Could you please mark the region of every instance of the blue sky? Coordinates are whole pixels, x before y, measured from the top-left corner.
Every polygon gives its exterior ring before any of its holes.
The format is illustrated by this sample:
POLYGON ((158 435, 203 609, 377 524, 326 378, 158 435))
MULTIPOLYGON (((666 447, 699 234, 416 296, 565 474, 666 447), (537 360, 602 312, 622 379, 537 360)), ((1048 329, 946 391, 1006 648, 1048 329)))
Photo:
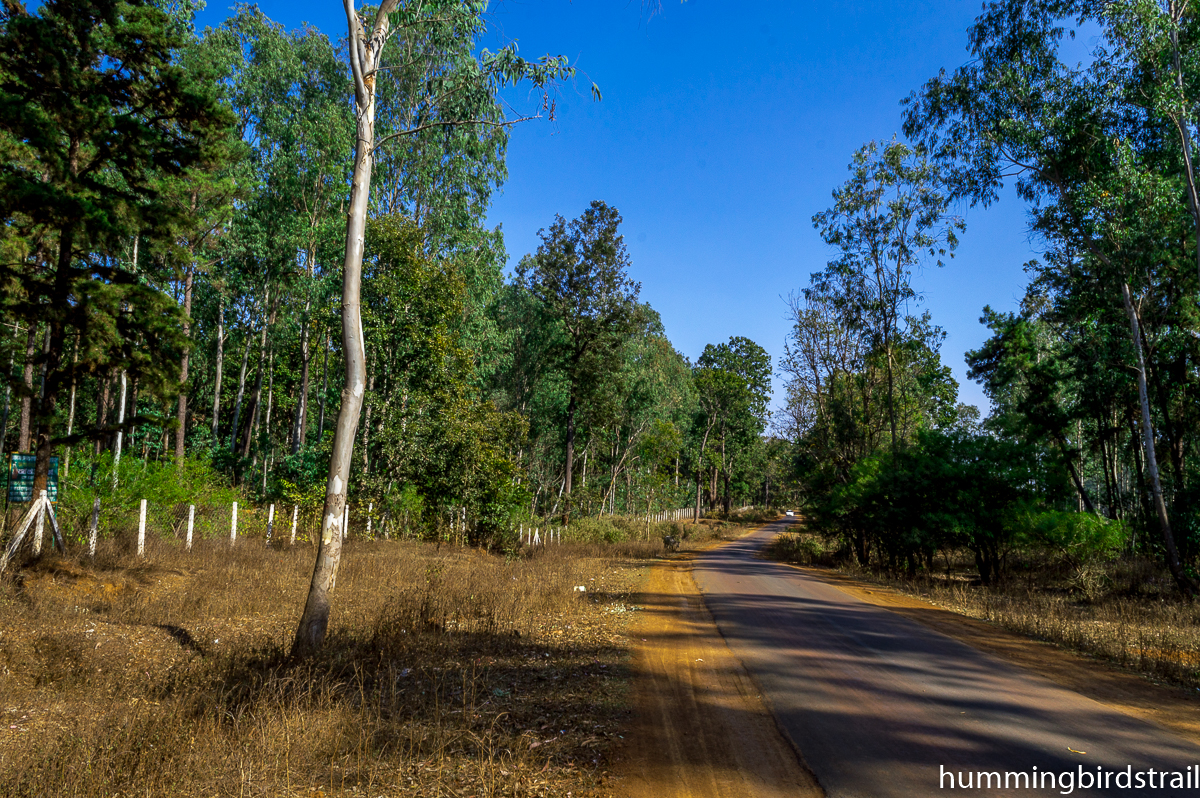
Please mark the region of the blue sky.
MULTIPOLYGON (((778 358, 789 329, 783 297, 798 289, 834 255, 811 227, 811 216, 829 206, 831 191, 845 180, 851 153, 865 141, 901 135, 901 99, 943 68, 951 70, 966 61, 966 29, 980 9, 979 1, 815 3, 664 0, 661 12, 651 15, 635 0, 503 0, 492 7, 493 47, 516 39, 523 55, 566 54, 582 75, 558 93, 556 120, 526 122, 514 128, 508 154, 509 181, 489 212, 489 222, 503 226, 511 264, 538 245, 537 230, 548 226, 557 212, 571 219, 597 198, 620 209, 634 277, 642 283, 642 296, 661 313, 670 340, 693 360, 707 344, 743 334, 778 358), (604 94, 599 104, 589 98, 592 80, 604 94)), ((962 353, 981 344, 987 331, 977 322, 983 305, 1014 310, 1025 287, 1024 263, 1036 256, 1026 234, 1024 210, 1010 193, 994 208, 964 210, 968 226, 956 258, 943 268, 924 268, 914 281, 935 321, 948 332, 942 355, 960 383, 961 400, 987 408, 981 389, 966 379, 962 353)), ((259 5, 272 18, 292 28, 308 21, 336 39, 346 30, 340 2, 267 2, 259 5)), ((201 14, 200 24, 217 24, 229 12, 217 1, 201 14)), ((537 103, 526 89, 506 97, 518 111, 537 103)), ((782 384, 776 380, 776 405, 782 400, 782 384)))

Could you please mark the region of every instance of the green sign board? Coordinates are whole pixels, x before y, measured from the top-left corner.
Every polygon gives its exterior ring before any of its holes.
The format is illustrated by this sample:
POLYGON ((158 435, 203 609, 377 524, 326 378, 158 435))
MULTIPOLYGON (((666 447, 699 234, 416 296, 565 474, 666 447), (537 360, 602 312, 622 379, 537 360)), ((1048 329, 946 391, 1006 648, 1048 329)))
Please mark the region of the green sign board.
MULTIPOLYGON (((36 455, 14 453, 10 455, 8 473, 8 501, 13 502, 29 502, 34 498, 33 491, 36 455)), ((49 498, 53 502, 57 502, 58 482, 58 458, 53 456, 50 460, 47 489, 49 498)))

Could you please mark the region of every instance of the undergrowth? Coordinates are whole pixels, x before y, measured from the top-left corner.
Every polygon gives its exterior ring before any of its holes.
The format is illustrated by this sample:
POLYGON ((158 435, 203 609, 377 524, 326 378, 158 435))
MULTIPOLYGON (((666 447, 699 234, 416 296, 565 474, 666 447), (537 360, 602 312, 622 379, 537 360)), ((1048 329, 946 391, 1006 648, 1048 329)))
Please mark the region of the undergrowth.
POLYGON ((112 547, 102 547, 95 562, 46 558, 0 584, 0 652, 6 696, 0 744, 0 792, 6 796, 233 795, 587 795, 605 779, 605 756, 624 719, 626 652, 619 625, 633 577, 616 559, 637 553, 622 547, 560 546, 503 557, 427 543, 351 543, 343 557, 328 640, 318 656, 298 666, 285 657, 313 563, 311 548, 203 542, 191 553, 154 540, 145 563, 112 547))

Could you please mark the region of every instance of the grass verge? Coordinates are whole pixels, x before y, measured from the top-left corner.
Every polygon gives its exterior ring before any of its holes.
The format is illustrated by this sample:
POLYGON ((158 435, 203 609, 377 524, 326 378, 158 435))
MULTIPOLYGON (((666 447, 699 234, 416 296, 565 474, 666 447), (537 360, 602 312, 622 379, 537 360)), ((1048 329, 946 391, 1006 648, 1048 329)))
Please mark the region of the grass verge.
POLYGON ((254 540, 235 545, 208 543, 189 554, 165 543, 152 548, 146 563, 103 550, 94 564, 46 558, 0 586, 0 665, 5 696, 0 734, 0 793, 11 796, 76 795, 384 795, 586 795, 602 788, 607 750, 625 720, 626 643, 621 629, 639 567, 628 552, 561 546, 507 558, 427 544, 351 543, 343 559, 328 641, 318 658, 297 667, 284 658, 311 570, 312 550, 270 548, 254 540))
POLYGON ((767 556, 784 561, 837 569, 845 574, 891 587, 962 615, 994 623, 1013 632, 1061 646, 1173 684, 1200 688, 1200 607, 1170 596, 1167 576, 1155 564, 1139 559, 1066 569, 1050 564, 1023 563, 1022 572, 996 587, 980 586, 966 555, 949 553, 942 573, 924 573, 908 578, 868 571, 837 560, 817 536, 802 532, 787 532, 775 540, 766 550, 767 556))

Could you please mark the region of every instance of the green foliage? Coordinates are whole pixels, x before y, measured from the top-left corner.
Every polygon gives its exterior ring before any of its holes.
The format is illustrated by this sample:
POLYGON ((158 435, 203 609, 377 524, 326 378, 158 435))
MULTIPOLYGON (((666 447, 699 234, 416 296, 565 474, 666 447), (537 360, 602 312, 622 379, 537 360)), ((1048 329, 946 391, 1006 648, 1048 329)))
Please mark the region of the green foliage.
MULTIPOLYGON (((7 166, 0 173, 0 310, 7 320, 48 327, 49 348, 37 361, 46 366, 45 392, 35 411, 43 455, 63 436, 62 401, 72 381, 124 371, 146 393, 162 399, 177 390, 179 357, 187 346, 176 301, 163 290, 183 255, 182 241, 197 223, 178 202, 171 183, 196 169, 214 168, 231 155, 232 116, 218 102, 208 71, 201 64, 186 70, 175 61, 185 41, 180 24, 150 2, 98 0, 94 2, 47 2, 31 13, 12 3, 0 19, 0 148, 7 166), (141 264, 129 262, 130 245, 138 237, 157 255, 141 264)), ((96 437, 107 433, 96 420, 75 430, 77 436, 96 437)), ((6 373, 18 396, 28 389, 6 373)))
MULTIPOLYGON (((982 379, 997 408, 988 425, 997 432, 1055 450, 1085 508, 1154 535, 1132 535, 1144 548, 1164 554, 1182 590, 1194 592, 1176 555, 1173 529, 1194 530, 1199 506, 1193 499, 1194 429, 1200 418, 1194 383, 1200 356, 1197 307, 1200 247, 1192 115, 1200 73, 1193 55, 1200 25, 1196 9, 1186 4, 1015 2, 990 2, 970 31, 971 62, 950 74, 940 74, 908 99, 906 127, 946 164, 955 194, 972 202, 993 202, 1006 176, 1015 174, 1017 192, 1030 203, 1030 225, 1043 242, 1044 257, 1026 266, 1032 278, 1019 314, 984 313, 993 337, 970 356, 973 375, 982 379), (1084 63, 1062 54, 1063 42, 1083 27, 1094 28, 1096 46, 1084 63), (1147 446, 1153 447, 1160 467, 1151 469, 1147 446)), ((1179 541, 1180 558, 1192 562, 1200 552, 1192 535, 1184 532, 1179 541)))
POLYGON ((1026 545, 1042 547, 1057 555, 1076 563, 1097 559, 1111 559, 1127 545, 1129 538, 1129 529, 1122 523, 1093 514, 1031 507, 1017 507, 1012 511, 1011 522, 1020 538, 1026 545))
POLYGON ((1025 540, 1021 536, 1029 530, 1029 512, 1053 509, 1053 501, 1063 493, 1063 486, 1033 447, 988 436, 958 431, 920 433, 915 443, 893 452, 883 449, 857 462, 850 471, 849 479, 814 497, 809 509, 813 527, 832 539, 840 539, 864 566, 874 559, 889 568, 913 571, 929 563, 936 551, 963 546, 974 552, 983 582, 992 583, 1001 578, 1007 554, 1025 540))
POLYGON ((244 501, 244 496, 205 459, 187 458, 181 469, 172 461, 150 461, 134 457, 125 457, 120 461, 118 478, 114 487, 113 458, 108 452, 97 457, 81 456, 72 459, 70 472, 65 479, 60 476, 60 504, 67 507, 89 510, 95 498, 100 497, 102 508, 135 508, 142 498, 158 506, 183 505, 229 505, 235 501, 244 501))
POLYGON ((407 218, 392 215, 373 221, 368 229, 368 280, 364 280, 364 329, 370 358, 382 379, 371 377, 364 420, 364 458, 373 470, 361 482, 360 492, 389 504, 393 512, 436 525, 438 512, 453 512, 464 506, 481 541, 511 526, 511 520, 525 501, 525 491, 519 486, 520 468, 511 456, 524 437, 524 421, 518 415, 497 410, 493 404, 479 397, 473 382, 473 362, 457 322, 464 308, 465 286, 451 261, 429 258, 421 230, 407 218))

